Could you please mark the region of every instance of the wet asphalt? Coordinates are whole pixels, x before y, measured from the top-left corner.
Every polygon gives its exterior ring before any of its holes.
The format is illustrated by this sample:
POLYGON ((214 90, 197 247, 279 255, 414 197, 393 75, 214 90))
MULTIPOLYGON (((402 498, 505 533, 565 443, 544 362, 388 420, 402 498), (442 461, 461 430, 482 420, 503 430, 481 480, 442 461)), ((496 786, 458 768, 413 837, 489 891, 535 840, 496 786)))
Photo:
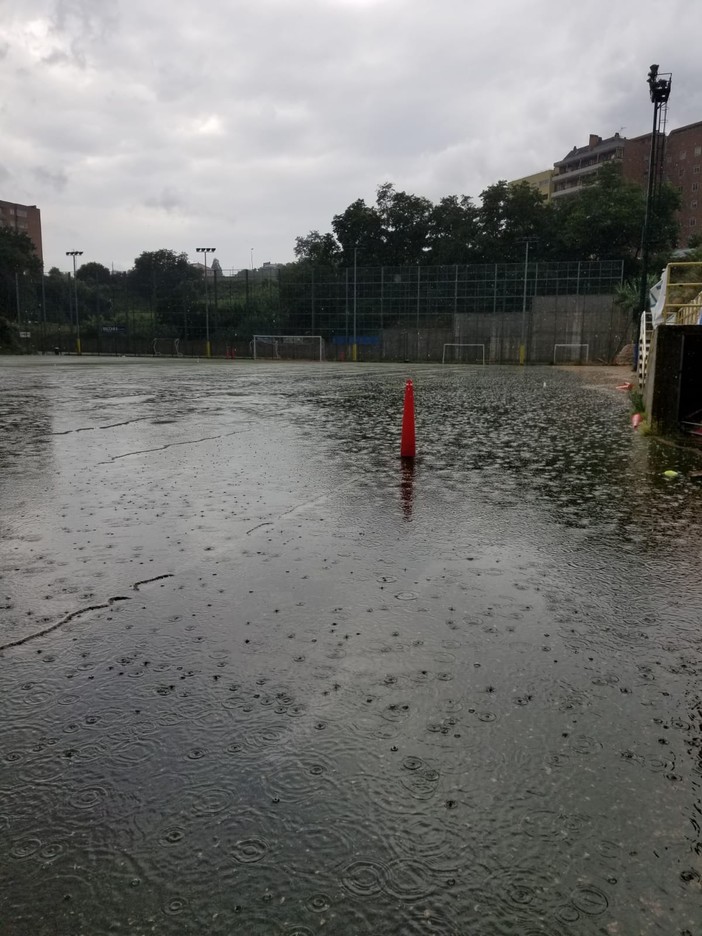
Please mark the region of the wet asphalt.
POLYGON ((577 369, 46 358, 5 359, 0 362, 0 928, 2 936, 92 934, 448 934, 580 936, 587 934, 702 934, 702 614, 700 453, 632 432, 627 399, 612 372, 577 369), (403 390, 406 378, 415 380, 418 457, 412 465, 398 459, 403 390))

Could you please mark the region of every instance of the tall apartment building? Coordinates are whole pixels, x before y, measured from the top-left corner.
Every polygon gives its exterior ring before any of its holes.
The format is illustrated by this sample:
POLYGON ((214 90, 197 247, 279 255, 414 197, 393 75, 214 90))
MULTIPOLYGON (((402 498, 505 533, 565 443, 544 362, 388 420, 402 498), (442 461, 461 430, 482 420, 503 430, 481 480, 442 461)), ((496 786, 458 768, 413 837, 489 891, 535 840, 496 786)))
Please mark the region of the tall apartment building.
POLYGON ((552 193, 552 181, 554 173, 554 169, 547 169, 512 181, 510 184, 515 185, 525 182, 538 190, 541 195, 543 195, 546 201, 550 201, 552 193))
POLYGON ((551 196, 554 200, 576 194, 579 188, 589 183, 604 163, 623 159, 626 140, 617 132, 612 137, 605 139, 591 133, 587 146, 575 147, 562 159, 554 163, 554 171, 551 196))
POLYGON ((664 178, 679 190, 682 202, 679 216, 680 246, 686 246, 693 235, 702 236, 702 198, 699 187, 702 179, 702 121, 669 132, 667 137, 664 167, 664 178))
MULTIPOLYGON (((583 185, 589 183, 604 163, 614 160, 621 162, 624 177, 646 189, 648 184, 651 133, 632 138, 625 138, 616 133, 607 139, 591 134, 587 146, 573 148, 563 159, 555 162, 551 186, 551 199, 555 200, 576 194, 583 185)), ((681 196, 681 208, 678 214, 679 246, 686 246, 693 235, 702 236, 702 198, 699 187, 702 180, 702 121, 670 131, 664 142, 664 161, 662 171, 662 179, 677 188, 681 196)))
MULTIPOLYGON (((637 137, 626 138, 622 160, 622 170, 624 178, 634 182, 646 190, 648 183, 651 141, 651 132, 637 137)), ((665 150, 665 141, 662 142, 665 150)))
POLYGON ((35 206, 28 206, 0 200, 0 227, 8 227, 15 231, 27 234, 33 243, 35 251, 39 259, 43 262, 41 219, 40 209, 35 206))

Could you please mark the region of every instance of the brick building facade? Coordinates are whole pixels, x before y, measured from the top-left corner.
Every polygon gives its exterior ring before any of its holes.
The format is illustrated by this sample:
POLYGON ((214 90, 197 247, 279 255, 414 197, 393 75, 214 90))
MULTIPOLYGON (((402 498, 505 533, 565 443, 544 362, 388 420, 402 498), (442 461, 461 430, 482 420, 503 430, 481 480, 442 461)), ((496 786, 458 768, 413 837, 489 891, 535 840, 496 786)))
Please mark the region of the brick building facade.
POLYGON ((686 246, 693 235, 702 236, 702 195, 700 191, 700 181, 702 181, 702 121, 669 132, 667 137, 664 167, 664 178, 679 190, 682 202, 679 216, 680 246, 686 246))
MULTIPOLYGON (((590 182, 603 163, 615 160, 621 161, 624 177, 647 189, 651 139, 651 133, 632 138, 624 138, 617 133, 606 139, 592 134, 586 147, 576 147, 561 160, 554 163, 551 197, 555 200, 576 194, 583 185, 590 182)), ((678 214, 679 235, 678 244, 682 247, 687 246, 691 237, 696 235, 702 237, 702 194, 699 189, 702 178, 702 121, 673 130, 667 135, 664 144, 663 180, 677 188, 681 196, 681 208, 678 214)))
POLYGON ((38 257, 43 262, 41 215, 40 209, 35 206, 29 206, 0 200, 0 227, 8 227, 15 231, 27 234, 31 239, 38 257))

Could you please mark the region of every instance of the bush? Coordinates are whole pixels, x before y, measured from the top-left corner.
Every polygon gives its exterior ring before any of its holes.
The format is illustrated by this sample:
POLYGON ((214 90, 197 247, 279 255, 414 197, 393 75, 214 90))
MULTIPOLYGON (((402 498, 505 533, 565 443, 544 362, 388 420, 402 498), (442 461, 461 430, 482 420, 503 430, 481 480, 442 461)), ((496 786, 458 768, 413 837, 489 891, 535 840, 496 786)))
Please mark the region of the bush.
POLYGON ((18 330, 16 326, 5 318, 0 317, 0 353, 16 353, 20 350, 20 346, 18 330))

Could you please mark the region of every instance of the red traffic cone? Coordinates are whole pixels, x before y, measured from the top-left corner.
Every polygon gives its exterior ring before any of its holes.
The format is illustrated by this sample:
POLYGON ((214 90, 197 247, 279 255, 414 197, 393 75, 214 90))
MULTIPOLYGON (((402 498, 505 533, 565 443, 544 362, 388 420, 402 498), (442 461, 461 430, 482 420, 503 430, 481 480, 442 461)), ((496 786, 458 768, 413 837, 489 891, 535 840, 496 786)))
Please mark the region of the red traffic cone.
POLYGON ((407 380, 405 390, 403 417, 402 423, 401 458, 414 458, 416 453, 414 398, 412 380, 407 380))

